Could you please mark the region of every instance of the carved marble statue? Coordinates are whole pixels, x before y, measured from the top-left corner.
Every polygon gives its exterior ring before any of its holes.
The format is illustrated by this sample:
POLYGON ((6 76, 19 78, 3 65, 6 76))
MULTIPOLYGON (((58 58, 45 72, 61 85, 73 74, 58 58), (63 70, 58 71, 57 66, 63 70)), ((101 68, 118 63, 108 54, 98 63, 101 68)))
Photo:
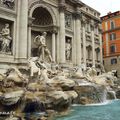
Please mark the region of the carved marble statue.
POLYGON ((28 65, 30 68, 30 76, 33 77, 34 75, 34 73, 38 73, 38 76, 40 76, 41 72, 39 67, 37 66, 35 62, 38 60, 38 57, 32 57, 34 58, 29 58, 28 61, 28 65))
POLYGON ((66 43, 65 50, 66 56, 66 60, 70 60, 71 58, 71 49, 72 51, 71 40, 69 38, 66 43))
POLYGON ((51 54, 47 47, 46 42, 46 37, 47 33, 45 32, 43 32, 42 36, 39 35, 35 37, 34 42, 38 47, 38 57, 41 58, 41 56, 43 61, 44 61, 46 56, 44 55, 47 55, 51 63, 52 61, 52 59, 51 54))
POLYGON ((0 32, 2 39, 1 37, 2 42, 1 47, 1 51, 6 53, 9 52, 10 52, 10 44, 12 39, 10 35, 10 31, 9 24, 5 24, 5 27, 2 29, 1 34, 0 32))
POLYGON ((39 60, 39 57, 31 57, 33 58, 29 58, 28 61, 28 65, 30 68, 30 76, 33 77, 34 75, 34 73, 38 73, 38 76, 40 80, 45 80, 45 81, 49 80, 47 72, 48 71, 47 67, 44 62, 39 60))

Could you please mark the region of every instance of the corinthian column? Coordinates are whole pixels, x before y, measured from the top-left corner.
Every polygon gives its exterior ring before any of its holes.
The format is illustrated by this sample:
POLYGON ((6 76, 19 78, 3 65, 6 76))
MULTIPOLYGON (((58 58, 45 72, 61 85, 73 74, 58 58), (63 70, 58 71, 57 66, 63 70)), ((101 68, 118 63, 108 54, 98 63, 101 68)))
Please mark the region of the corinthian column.
POLYGON ((19 58, 24 59, 28 58, 27 57, 27 33, 28 19, 28 0, 21 0, 20 10, 19 23, 19 28, 20 26, 19 33, 19 58))
POLYGON ((103 57, 102 44, 102 29, 100 24, 99 27, 100 25, 99 31, 99 35, 100 47, 100 61, 102 65, 103 63, 103 57))
POLYGON ((91 33, 92 45, 92 63, 94 67, 95 65, 95 44, 94 31, 94 21, 92 21, 91 26, 91 33))
POLYGON ((77 10, 74 14, 76 19, 75 24, 76 29, 75 27, 76 35, 76 64, 79 65, 81 64, 81 29, 80 31, 81 27, 80 14, 77 10))
POLYGON ((54 62, 55 60, 55 32, 53 32, 52 35, 52 56, 54 62))
POLYGON ((82 32, 83 44, 83 61, 86 67, 86 35, 85 31, 86 19, 83 15, 82 17, 82 32))
POLYGON ((60 38, 59 42, 60 48, 60 63, 65 63, 65 12, 64 14, 65 8, 65 1, 63 0, 61 0, 59 6, 60 22, 60 38))

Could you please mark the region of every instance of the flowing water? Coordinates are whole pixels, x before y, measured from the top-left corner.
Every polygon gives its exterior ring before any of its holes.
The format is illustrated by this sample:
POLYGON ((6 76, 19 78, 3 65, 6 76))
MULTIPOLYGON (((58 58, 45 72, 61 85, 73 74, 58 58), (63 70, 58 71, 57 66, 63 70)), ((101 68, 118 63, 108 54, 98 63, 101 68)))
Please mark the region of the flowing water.
POLYGON ((92 105, 82 106, 78 105, 74 105, 72 108, 71 114, 68 115, 63 117, 56 118, 55 120, 120 120, 120 100, 115 100, 109 103, 101 104, 95 105, 97 104, 92 105))

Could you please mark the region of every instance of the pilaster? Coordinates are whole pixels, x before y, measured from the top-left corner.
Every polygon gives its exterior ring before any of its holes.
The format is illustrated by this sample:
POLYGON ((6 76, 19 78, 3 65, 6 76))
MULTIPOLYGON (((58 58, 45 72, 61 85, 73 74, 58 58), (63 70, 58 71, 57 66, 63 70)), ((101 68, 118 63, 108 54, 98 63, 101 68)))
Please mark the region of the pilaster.
POLYGON ((86 65, 86 35, 85 26, 87 21, 86 20, 85 16, 82 16, 82 22, 81 20, 82 24, 82 31, 83 45, 83 60, 85 67, 86 65))
POLYGON ((65 5, 65 0, 60 0, 59 7, 60 21, 60 38, 59 42, 60 48, 60 55, 59 53, 60 57, 59 56, 60 59, 60 63, 65 63, 65 13, 64 13, 66 8, 65 5))
POLYGON ((56 60, 55 58, 57 57, 55 57, 56 53, 55 51, 56 51, 55 45, 56 47, 56 40, 55 42, 56 36, 56 32, 54 30, 52 33, 52 55, 53 61, 57 61, 56 60))
POLYGON ((102 65, 103 63, 103 57, 102 44, 102 28, 100 23, 99 25, 99 35, 100 47, 100 61, 102 65))
POLYGON ((19 58, 22 59, 27 59, 27 31, 28 27, 27 29, 28 25, 28 0, 23 0, 25 1, 21 0, 20 12, 19 21, 20 26, 18 27, 20 27, 19 34, 19 58))
POLYGON ((76 10, 74 14, 75 20, 75 24, 76 38, 76 42, 75 40, 76 44, 76 63, 77 65, 81 65, 81 27, 80 14, 81 14, 76 8, 76 10))
POLYGON ((95 44, 94 31, 94 22, 95 21, 91 20, 91 33, 92 45, 92 63, 94 67, 95 65, 95 44))

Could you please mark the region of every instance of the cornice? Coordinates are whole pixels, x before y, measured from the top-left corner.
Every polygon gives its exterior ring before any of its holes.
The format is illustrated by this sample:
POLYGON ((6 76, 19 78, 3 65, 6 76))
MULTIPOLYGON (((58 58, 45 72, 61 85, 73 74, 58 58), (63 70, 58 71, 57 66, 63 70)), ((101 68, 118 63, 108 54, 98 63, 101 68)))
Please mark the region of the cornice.
POLYGON ((82 7, 86 5, 85 4, 79 0, 68 0, 76 6, 82 7))
POLYGON ((81 9, 81 13, 85 15, 86 16, 87 16, 91 19, 93 19, 99 22, 100 23, 101 23, 101 19, 92 15, 87 12, 85 12, 85 11, 81 9))
POLYGON ((1 7, 0 6, 0 11, 1 13, 5 13, 6 15, 16 17, 17 15, 16 11, 8 9, 1 7))

